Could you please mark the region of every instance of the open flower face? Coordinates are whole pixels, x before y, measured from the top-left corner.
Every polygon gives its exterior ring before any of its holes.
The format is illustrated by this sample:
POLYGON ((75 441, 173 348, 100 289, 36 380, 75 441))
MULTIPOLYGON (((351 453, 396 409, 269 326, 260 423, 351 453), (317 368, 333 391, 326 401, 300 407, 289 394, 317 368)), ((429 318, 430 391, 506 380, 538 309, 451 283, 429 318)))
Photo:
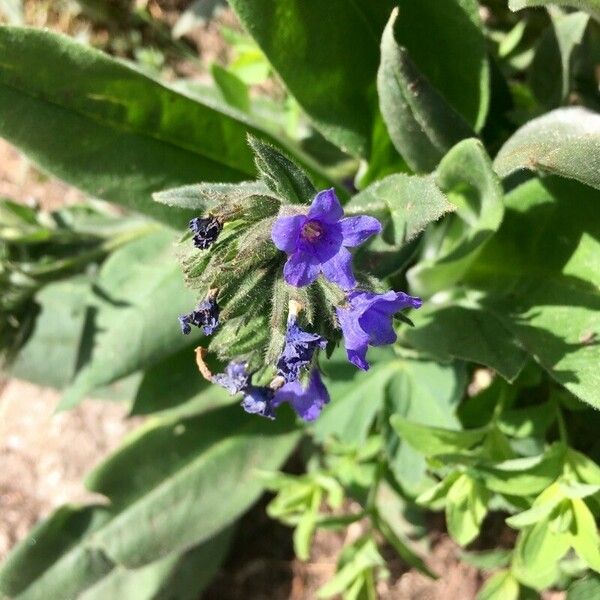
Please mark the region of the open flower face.
POLYGON ((393 344, 397 337, 392 324, 392 318, 395 313, 407 308, 419 308, 422 303, 420 299, 401 292, 392 291, 381 294, 363 291, 358 291, 348 294, 348 308, 338 308, 336 312, 343 334, 348 360, 361 369, 367 370, 369 365, 366 359, 366 353, 369 345, 378 346, 393 344))
POLYGON ((343 217, 343 210, 333 189, 318 192, 306 215, 281 216, 273 224, 272 239, 277 248, 289 254, 284 269, 284 279, 290 285, 301 287, 311 284, 321 272, 329 280, 345 290, 350 290, 356 286, 356 280, 352 271, 352 257, 347 248, 359 245, 371 236, 381 231, 381 225, 375 217, 365 216, 343 217))

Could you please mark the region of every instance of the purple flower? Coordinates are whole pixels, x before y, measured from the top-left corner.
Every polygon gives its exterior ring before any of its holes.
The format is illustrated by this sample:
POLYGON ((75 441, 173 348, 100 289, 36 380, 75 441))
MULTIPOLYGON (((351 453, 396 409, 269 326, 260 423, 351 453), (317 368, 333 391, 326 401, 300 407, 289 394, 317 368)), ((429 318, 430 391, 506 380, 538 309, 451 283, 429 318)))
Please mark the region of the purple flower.
POLYGON ((219 307, 214 297, 207 297, 189 314, 179 316, 179 320, 181 328, 183 334, 188 335, 191 331, 191 324, 204 330, 205 335, 211 335, 219 324, 219 307))
POLYGON ((337 308, 336 311, 343 335, 349 361, 361 369, 366 370, 370 367, 366 359, 367 345, 380 346, 394 343, 397 337, 392 325, 392 318, 395 313, 407 308, 419 308, 422 303, 420 299, 401 292, 390 291, 383 294, 361 291, 354 291, 347 296, 348 304, 346 308, 337 308))
POLYGON ((335 194, 334 189, 318 192, 307 215, 280 216, 275 222, 272 229, 272 239, 276 247, 289 255, 284 268, 284 278, 287 283, 296 287, 301 287, 311 284, 321 271, 326 278, 345 290, 349 290, 357 286, 352 270, 352 257, 347 247, 357 246, 373 235, 381 232, 381 225, 378 220, 370 216, 343 217, 343 210, 335 194))
POLYGON ((199 249, 207 249, 216 241, 222 229, 222 223, 214 217, 210 216, 205 218, 199 217, 192 219, 189 223, 189 229, 194 233, 193 240, 194 246, 199 249))
POLYGON ((288 322, 284 348, 277 362, 277 369, 278 375, 281 375, 287 383, 295 381, 298 379, 301 369, 308 365, 312 359, 314 353, 317 348, 324 349, 327 344, 326 340, 317 334, 304 331, 297 325, 296 318, 292 316, 288 322))
POLYGON ((252 414, 256 414, 271 419, 275 419, 274 406, 274 392, 271 388, 265 387, 250 386, 244 390, 244 397, 241 403, 241 405, 246 412, 252 414))
POLYGON ((328 403, 330 399, 328 392, 322 381, 319 373, 317 369, 313 369, 307 386, 305 389, 298 380, 286 384, 275 393, 273 406, 276 407, 285 402, 289 402, 292 407, 299 417, 306 421, 313 421, 318 418, 324 405, 328 403))
POLYGON ((245 390, 245 389, 249 387, 251 377, 246 370, 248 365, 244 362, 233 361, 228 364, 224 373, 220 373, 212 377, 212 382, 221 386, 227 390, 230 394, 234 395, 245 390))

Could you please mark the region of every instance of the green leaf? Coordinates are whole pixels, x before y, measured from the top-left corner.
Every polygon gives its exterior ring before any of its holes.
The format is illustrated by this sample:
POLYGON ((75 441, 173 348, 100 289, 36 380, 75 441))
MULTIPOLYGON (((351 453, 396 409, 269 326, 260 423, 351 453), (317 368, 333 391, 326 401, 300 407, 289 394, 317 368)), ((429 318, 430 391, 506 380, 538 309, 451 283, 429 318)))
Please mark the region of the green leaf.
POLYGON ((40 311, 37 316, 32 334, 20 351, 10 369, 13 375, 40 385, 62 388, 72 380, 78 366, 79 347, 82 343, 87 305, 90 289, 90 280, 86 277, 74 277, 68 280, 47 285, 36 295, 36 301, 40 306, 40 311))
POLYGON ((509 0, 509 8, 513 11, 518 11, 528 7, 545 6, 553 4, 557 4, 562 6, 566 6, 587 12, 600 22, 600 0, 509 0))
POLYGON ((366 213, 379 217, 383 224, 391 227, 394 245, 401 246, 415 238, 430 223, 439 219, 448 212, 455 210, 454 205, 450 203, 436 185, 433 176, 414 176, 398 173, 387 177, 371 185, 353 197, 345 207, 346 214, 366 213))
POLYGON ((89 300, 87 331, 80 357, 80 368, 73 383, 61 401, 60 408, 71 408, 93 389, 150 366, 189 345, 190 340, 182 334, 177 321, 178 314, 190 312, 194 305, 194 296, 185 288, 171 249, 172 235, 169 231, 161 230, 131 243, 112 254, 103 264, 89 300))
POLYGON ((600 331, 600 271, 594 266, 600 263, 600 221, 598 217, 598 192, 575 182, 548 176, 542 180, 532 180, 513 190, 506 198, 507 213, 501 231, 491 239, 463 282, 485 292, 488 296, 480 301, 500 319, 519 341, 521 346, 560 383, 581 399, 598 408, 600 346, 595 341, 596 332, 600 331), (532 235, 532 226, 537 233, 532 235))
POLYGON ((549 587, 559 576, 558 563, 568 550, 569 546, 569 534, 553 533, 549 527, 547 520, 542 520, 520 534, 516 543, 512 571, 519 581, 524 584, 539 590, 549 587))
POLYGON ((486 487, 492 491, 513 496, 527 496, 539 493, 546 488, 559 477, 563 470, 565 454, 564 446, 555 443, 542 456, 512 459, 490 465, 480 464, 474 467, 480 477, 484 480, 486 487))
POLYGON ((307 204, 311 202, 316 193, 316 189, 304 171, 288 157, 282 154, 277 148, 250 135, 249 143, 254 153, 256 164, 261 178, 269 189, 278 197, 292 203, 307 204))
POLYGON ((494 169, 502 178, 522 169, 526 169, 544 174, 554 174, 577 180, 587 185, 600 189, 600 115, 582 107, 570 107, 555 110, 533 120, 522 127, 503 145, 494 162, 494 169))
POLYGON ((393 415, 390 420, 392 425, 400 437, 425 456, 434 456, 444 454, 449 454, 466 450, 482 442, 489 430, 485 427, 471 430, 460 431, 422 425, 407 420, 398 415, 393 415))
POLYGON ((102 579, 78 597, 82 600, 105 600, 109 598, 120 598, 130 600, 168 600, 174 598, 178 600, 195 600, 213 578, 225 557, 230 545, 233 528, 228 528, 213 538, 184 553, 175 553, 138 569, 128 569, 117 565, 102 579))
POLYGON ((470 139, 459 143, 444 157, 436 172, 436 184, 457 207, 456 212, 437 227, 430 228, 425 237, 422 251, 423 259, 408 272, 407 277, 413 291, 418 295, 428 297, 437 291, 447 288, 460 280, 475 260, 487 241, 499 227, 504 213, 502 188, 498 179, 492 169, 491 162, 482 144, 478 140, 470 139))
POLYGON ((171 225, 184 225, 193 214, 166 208, 151 201, 151 194, 156 191, 199 181, 239 181, 255 174, 252 155, 245 136, 250 132, 272 141, 271 136, 244 120, 182 94, 144 75, 135 69, 70 39, 44 30, 0 26, 0 134, 23 151, 44 169, 90 194, 147 214, 171 225))
POLYGON ((398 21, 395 30, 395 36, 399 45, 404 46, 417 67, 453 108, 478 132, 485 122, 490 100, 490 71, 488 62, 486 42, 479 13, 479 3, 475 0, 448 0, 441 11, 438 0, 400 0, 398 21))
POLYGON ((513 335, 496 316, 474 304, 468 303, 462 304, 454 299, 450 302, 444 302, 441 306, 432 302, 427 303, 418 311, 411 312, 411 319, 415 327, 402 329, 401 336, 408 344, 442 361, 448 361, 456 358, 481 364, 493 369, 509 381, 514 381, 527 361, 527 355, 516 343, 513 335))
POLYGON ((307 6, 305 0, 232 0, 231 4, 246 28, 259 45, 292 94, 324 136, 346 151, 357 156, 368 156, 374 112, 372 102, 372 96, 379 55, 379 39, 389 13, 394 5, 393 0, 385 0, 374 3, 369 0, 354 0, 350 4, 344 0, 331 0, 307 6), (302 64, 300 69, 298 59, 300 55, 302 64))
POLYGON ((493 570, 505 567, 509 564, 512 554, 512 550, 500 549, 492 549, 494 550, 477 551, 470 552, 466 551, 462 551, 459 556, 461 561, 473 566, 474 566, 480 570, 493 570))
POLYGON ((551 24, 539 41, 530 70, 530 78, 531 86, 539 102, 550 108, 560 105, 567 97, 571 89, 572 77, 571 73, 576 49, 582 42, 588 24, 589 18, 587 14, 579 12, 570 14, 557 14, 550 12, 551 24), (549 72, 560 73, 560 77, 548 77, 549 72))
POLYGON ((197 213, 206 212, 224 202, 241 202, 253 196, 271 195, 269 188, 261 181, 244 181, 235 184, 225 183, 203 183, 179 187, 154 193, 152 198, 157 202, 170 206, 193 210, 197 213))
POLYGON ((386 451, 391 469, 396 479, 405 491, 412 494, 419 493, 425 476, 426 466, 424 456, 414 448, 409 439, 400 439, 387 423, 390 415, 398 415, 406 419, 428 426, 446 427, 450 429, 459 427, 459 422, 455 414, 456 408, 464 393, 466 382, 465 371, 457 364, 443 365, 430 361, 405 359, 397 357, 395 361, 396 370, 387 387, 385 419, 386 451))
POLYGON ((482 522, 487 512, 487 504, 490 494, 482 484, 462 473, 449 489, 446 504, 446 515, 448 531, 453 540, 462 545, 466 545, 478 536, 482 522))
POLYGON ((571 544, 579 556, 596 572, 600 572, 600 538, 594 517, 585 502, 578 498, 573 498, 571 501, 574 519, 571 540, 571 544))
POLYGON ((569 586, 567 593, 566 600, 594 600, 600 596, 600 576, 594 573, 591 573, 584 578, 576 581, 569 586))
POLYGON ((237 75, 215 63, 211 67, 211 73, 214 80, 222 94, 225 100, 229 105, 246 113, 250 112, 250 100, 248 88, 246 85, 237 75))
POLYGON ((477 596, 477 600, 518 600, 519 594, 519 583, 509 571, 502 571, 495 574, 487 580, 477 596))
MULTIPOLYGON (((381 62, 378 73, 377 82, 381 111, 393 144, 414 171, 429 172, 435 168, 444 154, 461 139, 473 136, 473 131, 460 115, 441 95, 420 72, 411 59, 409 52, 397 40, 397 25, 401 24, 404 13, 395 10, 392 14, 383 34, 381 46, 381 62)), ((448 5, 454 5, 453 1, 448 5)))

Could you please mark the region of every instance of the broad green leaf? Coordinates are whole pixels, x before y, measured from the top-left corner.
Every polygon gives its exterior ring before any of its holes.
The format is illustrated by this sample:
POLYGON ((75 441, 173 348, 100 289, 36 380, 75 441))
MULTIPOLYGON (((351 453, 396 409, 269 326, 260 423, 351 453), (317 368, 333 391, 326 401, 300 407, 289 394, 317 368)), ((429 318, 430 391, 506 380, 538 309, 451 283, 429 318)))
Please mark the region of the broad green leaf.
POLYGON ((556 507, 562 500, 561 496, 559 494, 550 501, 540 504, 536 504, 531 508, 506 519, 506 523, 513 528, 519 529, 535 525, 537 522, 546 520, 556 507))
POLYGON ((477 600, 517 600, 519 596, 519 583, 509 571, 500 571, 487 580, 477 596, 477 600))
POLYGON ((537 98, 544 106, 551 108, 561 105, 567 97, 571 89, 572 78, 571 74, 575 50, 582 42, 589 19, 587 14, 580 12, 569 14, 555 14, 550 12, 551 23, 539 41, 530 70, 530 80, 532 88, 537 98), (549 72, 560 73, 560 77, 548 77, 549 72))
POLYGON ((197 417, 178 420, 155 419, 130 436, 118 451, 92 473, 86 484, 91 491, 107 495, 110 505, 79 508, 64 507, 32 532, 9 556, 0 571, 0 591, 21 600, 42 600, 50 598, 74 598, 109 574, 115 567, 138 569, 208 541, 227 527, 257 500, 263 487, 254 469, 277 470, 296 445, 298 436, 293 426, 291 411, 280 411, 277 421, 272 422, 245 414, 238 405, 218 409, 197 417))
POLYGON ((199 595, 210 582, 223 561, 230 545, 233 528, 228 528, 206 542, 184 553, 175 553, 138 569, 129 569, 117 565, 102 579, 78 597, 82 600, 105 600, 109 598, 133 600, 196 600, 199 595))
MULTIPOLYGON (((396 9, 392 14, 384 31, 381 46, 381 61, 377 77, 377 85, 380 101, 380 108, 394 146, 413 170, 423 172, 432 171, 446 152, 461 139, 473 136, 473 132, 467 123, 430 83, 414 64, 409 53, 398 40, 396 33, 396 25, 401 24, 404 12, 400 11, 400 19, 396 9)), ((448 5, 456 4, 451 0, 448 5)), ((421 6, 429 4, 425 1, 421 6)))
POLYGON ((422 260, 409 271, 407 275, 412 291, 421 296, 430 297, 434 292, 446 289, 460 280, 475 260, 487 241, 499 227, 503 217, 502 188, 484 148, 478 140, 470 139, 459 143, 448 152, 436 170, 436 183, 456 207, 456 212, 437 226, 429 229, 423 243, 422 260))
POLYGON ((442 454, 449 454, 469 449, 482 442, 489 430, 484 428, 460 431, 422 425, 407 420, 398 415, 393 415, 390 420, 392 425, 400 437, 420 452, 426 456, 434 456, 442 454))
POLYGON ((475 0, 447 0, 441 11, 438 0, 399 0, 399 15, 395 31, 396 41, 405 48, 417 67, 453 108, 478 132, 485 122, 490 100, 490 71, 487 56, 486 42, 481 24, 479 3, 475 0))
POLYGON ((166 411, 172 416, 173 414, 184 415, 206 410, 236 401, 221 387, 209 383, 200 375, 195 359, 195 354, 193 346, 188 346, 182 350, 171 355, 152 367, 146 370, 134 398, 131 415, 146 415, 166 411))
POLYGON ((494 161, 494 169, 502 178, 522 169, 526 169, 544 174, 554 174, 577 180, 587 185, 600 189, 600 115, 582 107, 559 108, 533 120, 521 128, 503 145, 494 161))
POLYGON ((544 6, 557 4, 562 6, 566 6, 587 12, 600 22, 600 0, 508 0, 509 8, 513 11, 518 11, 529 7, 544 6))
POLYGON ((36 295, 36 301, 40 307, 33 331, 25 344, 21 349, 10 369, 13 375, 40 385, 62 388, 71 381, 78 367, 79 348, 82 343, 88 299, 90 291, 90 280, 86 277, 74 277, 68 280, 47 285, 36 295))
POLYGON ((600 198, 598 192, 573 181, 547 176, 542 180, 532 180, 516 188, 506 198, 507 213, 501 231, 492 238, 465 279, 465 283, 486 292, 487 296, 482 302, 497 316, 541 366, 575 395, 596 407, 600 406, 600 373, 597 367, 600 360, 600 346, 595 341, 596 332, 600 330, 600 271, 597 267, 600 260, 600 222, 598 210, 600 198))
POLYGON ((432 176, 420 176, 397 173, 389 176, 371 185, 361 192, 353 197, 345 207, 346 214, 354 214, 365 213, 378 217, 384 226, 390 227, 392 231, 394 245, 401 246, 415 238, 428 224, 439 219, 448 212, 456 210, 437 186, 432 176))
POLYGON ((107 384, 136 371, 146 368, 189 345, 188 336, 183 336, 177 321, 178 315, 189 312, 194 306, 194 295, 185 287, 171 247, 172 235, 168 230, 160 230, 119 249, 103 264, 89 299, 87 333, 80 354, 80 368, 74 381, 61 402, 61 409, 72 407, 94 388, 107 384))
POLYGON ((427 303, 418 311, 410 314, 415 327, 403 329, 401 336, 408 344, 444 362, 456 358, 481 364, 492 368, 509 381, 513 381, 518 375, 527 360, 527 355, 515 342, 514 337, 496 316, 474 304, 462 304, 454 300, 438 305, 432 302, 427 303))
POLYGON ((492 570, 505 567, 509 564, 512 554, 512 550, 502 549, 491 549, 493 550, 475 551, 462 551, 459 556, 461 561, 473 566, 483 571, 492 570))
POLYGON ((352 155, 368 156, 374 110, 372 99, 375 76, 379 59, 379 40, 385 23, 394 4, 392 0, 373 2, 369 0, 333 0, 307 5, 306 0, 232 0, 231 5, 248 31, 256 41, 286 85, 288 89, 324 136, 352 155))
MULTIPOLYGON (((386 422, 391 415, 398 415, 404 418, 425 425, 450 428, 457 428, 460 424, 454 412, 464 393, 466 382, 465 372, 459 364, 444 365, 430 361, 420 360, 413 360, 397 357, 395 361, 396 369, 388 384, 386 394, 386 422)), ((426 469, 425 457, 414 448, 408 439, 399 438, 387 423, 384 423, 386 436, 386 451, 391 469, 396 479, 408 493, 415 494, 421 491, 426 469)))
POLYGON ((173 225, 183 225, 193 214, 187 211, 174 211, 151 201, 151 194, 162 189, 202 181, 239 181, 255 174, 252 153, 245 140, 248 131, 273 142, 272 137, 249 122, 175 91, 119 61, 66 37, 40 30, 11 27, 0 27, 0 135, 21 149, 44 169, 90 194, 147 214, 173 225))

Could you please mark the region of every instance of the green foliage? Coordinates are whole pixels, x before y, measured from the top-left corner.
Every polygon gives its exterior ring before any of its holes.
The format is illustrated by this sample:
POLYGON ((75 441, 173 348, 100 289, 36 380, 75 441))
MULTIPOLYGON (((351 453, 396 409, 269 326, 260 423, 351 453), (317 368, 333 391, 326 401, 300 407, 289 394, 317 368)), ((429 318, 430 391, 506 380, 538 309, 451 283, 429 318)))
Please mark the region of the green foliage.
MULTIPOLYGON (((315 532, 333 530, 346 536, 335 574, 318 592, 319 598, 375 599, 390 556, 433 578, 428 560, 429 511, 444 511, 447 532, 460 547, 472 544, 489 525, 513 529, 514 546, 461 551, 461 559, 486 573, 479 600, 517 600, 557 587, 573 600, 597 597, 600 554, 599 378, 600 150, 596 67, 600 53, 596 0, 564 1, 572 10, 509 11, 551 4, 541 0, 480 3, 464 0, 387 1, 231 0, 248 33, 221 28, 232 58, 226 66, 212 65, 212 86, 185 79, 171 84, 65 37, 21 27, 0 26, 0 134, 48 171, 90 194, 121 205, 115 210, 93 201, 49 213, 7 200, 0 202, 0 353, 13 375, 63 390, 63 409, 90 395, 127 400, 133 414, 151 417, 87 478, 88 490, 105 496, 105 502, 59 508, 12 551, 0 569, 0 595, 22 599, 119 597, 137 599, 196 598, 225 558, 236 522, 267 489, 275 493, 266 512, 291 528, 297 558, 309 561, 315 532), (423 298, 422 309, 396 315, 396 342, 369 349, 366 374, 348 362, 336 309, 348 307, 348 293, 322 277, 303 289, 288 285, 281 274, 286 258, 270 239, 276 218, 305 214, 317 191, 335 188, 347 216, 370 215, 380 220, 383 232, 352 252, 359 289, 378 293, 400 289, 423 298), (238 397, 211 383, 231 359, 247 362, 253 385, 278 390, 277 364, 291 313, 300 327, 325 337, 328 348, 316 352, 309 366, 320 371, 331 398, 316 421, 300 425, 286 406, 278 407, 275 422, 243 413, 238 397), (219 303, 219 323, 212 336, 182 335, 176 320, 208 297, 219 303), (191 217, 210 218, 219 235, 201 251, 183 229, 191 217), (285 471, 285 461, 294 451, 293 475, 285 471)), ((193 6, 172 33, 183 36, 193 18, 209 19, 215 2, 193 6)), ((364 315, 354 326, 368 328, 371 317, 364 315)))

